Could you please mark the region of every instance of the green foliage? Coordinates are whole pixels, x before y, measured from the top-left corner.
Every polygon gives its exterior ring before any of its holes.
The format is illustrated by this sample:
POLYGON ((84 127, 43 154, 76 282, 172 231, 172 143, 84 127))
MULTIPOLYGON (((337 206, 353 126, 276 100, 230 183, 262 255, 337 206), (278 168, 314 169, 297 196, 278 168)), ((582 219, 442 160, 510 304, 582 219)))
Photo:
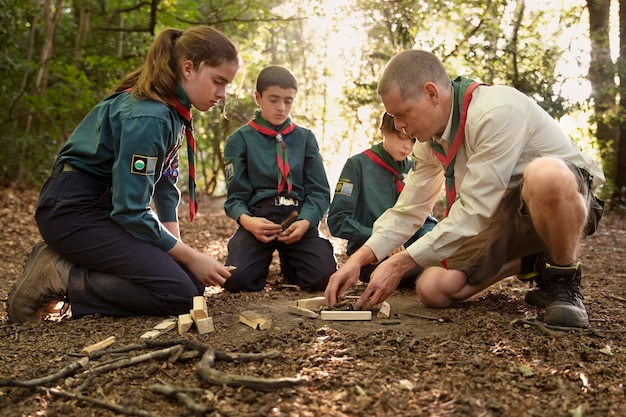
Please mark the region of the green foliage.
MULTIPOLYGON (((67 0, 54 36, 52 56, 46 62, 39 63, 45 35, 41 1, 27 0, 19 2, 0 0, 0 103, 2 107, 0 141, 4 150, 0 156, 0 182, 16 181, 36 184, 44 179, 59 147, 88 111, 112 89, 125 74, 141 65, 148 47, 159 32, 168 27, 184 28, 206 23, 221 30, 238 44, 246 69, 237 77, 223 108, 194 115, 199 150, 198 157, 199 184, 208 192, 223 193, 222 150, 227 136, 251 118, 256 107, 253 97, 254 82, 259 70, 270 63, 288 66, 299 80, 300 88, 292 115, 295 121, 315 131, 323 151, 339 161, 364 146, 363 141, 377 141, 377 126, 382 107, 376 92, 377 80, 389 58, 403 49, 418 48, 430 50, 440 56, 452 76, 465 75, 489 83, 507 83, 532 96, 554 117, 563 118, 584 107, 584 103, 571 102, 561 89, 567 79, 560 71, 559 64, 569 48, 558 41, 566 31, 580 20, 582 5, 561 10, 522 8, 523 3, 510 0, 339 0, 335 1, 303 0, 156 0, 140 3, 130 0, 67 0), (85 17, 89 17, 89 30, 82 32, 85 17), (156 4, 156 15, 151 14, 151 3, 156 4)), ((615 120, 619 114, 607 112, 601 116, 615 120)), ((581 136, 590 137, 586 130, 581 136)))

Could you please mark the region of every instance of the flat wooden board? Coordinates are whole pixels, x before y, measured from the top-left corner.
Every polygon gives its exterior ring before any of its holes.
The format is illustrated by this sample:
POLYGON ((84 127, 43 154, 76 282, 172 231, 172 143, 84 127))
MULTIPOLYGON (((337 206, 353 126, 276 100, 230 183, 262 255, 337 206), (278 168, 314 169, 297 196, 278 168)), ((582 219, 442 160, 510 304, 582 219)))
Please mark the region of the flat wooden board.
POLYGON ((300 299, 296 301, 296 306, 308 309, 315 309, 325 305, 325 298, 323 297, 314 297, 312 298, 300 299))
POLYGON ((294 305, 288 305, 288 311, 292 314, 299 315, 304 317, 313 318, 318 318, 319 314, 312 310, 298 306, 294 305))
POLYGON ((255 329, 266 330, 271 328, 272 324, 272 320, 254 311, 248 310, 240 313, 239 321, 255 329))
POLYGON ((322 310, 319 317, 323 320, 346 321, 366 321, 372 319, 372 312, 368 310, 369 311, 346 311, 326 310, 322 310))

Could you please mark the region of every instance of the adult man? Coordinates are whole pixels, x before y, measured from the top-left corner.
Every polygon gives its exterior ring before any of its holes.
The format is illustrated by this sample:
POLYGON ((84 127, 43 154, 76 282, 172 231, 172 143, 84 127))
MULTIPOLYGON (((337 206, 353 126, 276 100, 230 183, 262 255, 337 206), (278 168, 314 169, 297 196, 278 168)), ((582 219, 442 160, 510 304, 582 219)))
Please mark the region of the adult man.
POLYGON ((386 66, 379 81, 378 92, 387 112, 394 117, 396 128, 418 139, 414 149, 416 164, 396 205, 377 220, 372 237, 331 278, 325 294, 327 303, 334 306, 343 292, 356 283, 360 267, 384 258, 420 226, 433 207, 446 178, 449 213, 433 230, 404 251, 391 256, 377 267, 366 290, 355 304, 355 308, 368 308, 390 296, 403 273, 417 264, 426 269, 417 281, 416 293, 425 305, 433 307, 448 307, 474 295, 505 277, 518 273, 535 272, 538 286, 546 308, 544 320, 547 324, 577 327, 588 327, 588 317, 580 293, 581 264, 575 259, 580 237, 594 232, 602 212, 601 202, 592 195, 595 189, 605 181, 602 171, 574 145, 549 115, 525 95, 510 87, 479 85, 464 77, 451 81, 439 59, 429 52, 410 49, 394 56, 386 66))

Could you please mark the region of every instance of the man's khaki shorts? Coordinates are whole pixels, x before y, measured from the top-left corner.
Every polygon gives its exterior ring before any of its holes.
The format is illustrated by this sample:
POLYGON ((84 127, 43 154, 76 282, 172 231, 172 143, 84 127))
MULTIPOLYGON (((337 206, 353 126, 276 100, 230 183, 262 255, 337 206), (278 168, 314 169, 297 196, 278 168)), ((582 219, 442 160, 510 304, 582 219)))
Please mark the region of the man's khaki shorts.
MULTIPOLYGON (((522 183, 509 193, 501 203, 495 213, 495 217, 486 230, 468 240, 465 245, 446 260, 449 269, 465 271, 469 284, 475 285, 497 274, 506 262, 519 259, 525 256, 546 251, 544 244, 536 232, 524 201, 521 196, 522 183)), ((583 237, 593 234, 596 230, 603 211, 603 202, 594 196, 591 190, 591 175, 586 171, 568 163, 578 182, 580 194, 586 199, 588 207, 587 222, 583 231, 583 237)))

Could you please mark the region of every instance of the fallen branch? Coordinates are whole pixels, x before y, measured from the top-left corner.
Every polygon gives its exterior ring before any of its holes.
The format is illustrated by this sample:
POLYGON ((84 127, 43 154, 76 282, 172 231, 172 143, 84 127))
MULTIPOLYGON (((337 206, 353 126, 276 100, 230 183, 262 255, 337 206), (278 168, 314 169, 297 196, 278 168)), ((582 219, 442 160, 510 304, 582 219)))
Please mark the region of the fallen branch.
MULTIPOLYGON (((202 380, 213 385, 224 385, 234 387, 244 387, 260 391, 271 392, 283 388, 290 388, 308 382, 306 378, 261 378, 250 376, 233 374, 217 370, 212 368, 214 364, 218 354, 211 350, 206 350, 195 371, 202 380)), ((244 356, 254 355, 260 359, 260 354, 249 354, 244 356)), ((219 356, 225 353, 220 351, 219 356)), ((234 354, 227 354, 231 356, 234 354)))
POLYGON ((518 323, 536 327, 537 329, 546 334, 553 337, 557 337, 559 335, 557 332, 553 331, 548 328, 542 323, 535 320, 520 319, 513 321, 513 324, 518 323))
POLYGON ((98 373, 106 372, 124 367, 130 366, 153 359, 159 359, 172 356, 180 355, 183 349, 182 345, 177 345, 157 351, 148 353, 134 357, 121 359, 115 362, 95 367, 80 374, 78 376, 86 377, 98 373))
POLYGON ((38 387, 38 391, 75 400, 87 402, 115 412, 119 414, 131 416, 146 417, 159 417, 158 415, 142 410, 130 407, 125 407, 112 403, 94 398, 72 393, 62 390, 54 388, 38 387))
POLYGON ((626 302, 626 300, 625 298, 610 294, 604 293, 603 294, 604 296, 608 298, 623 302, 626 302))
POLYGON ((587 334, 591 334, 597 337, 604 338, 605 336, 601 333, 594 329, 590 328, 568 327, 558 326, 542 323, 536 320, 521 319, 517 319, 512 322, 512 324, 519 323, 534 326, 545 334, 556 337, 560 334, 553 330, 565 332, 573 332, 587 334))
POLYGON ((200 415, 204 415, 207 413, 214 411, 214 407, 197 403, 186 394, 187 392, 198 393, 205 391, 199 388, 189 388, 175 387, 165 384, 154 384, 148 387, 149 390, 155 393, 171 397, 175 397, 177 399, 193 412, 200 415))
POLYGON ((85 366, 89 362, 89 358, 84 357, 55 373, 47 376, 26 381, 21 381, 10 379, 0 380, 0 386, 13 387, 34 387, 54 382, 64 377, 74 374, 79 369, 85 366))

